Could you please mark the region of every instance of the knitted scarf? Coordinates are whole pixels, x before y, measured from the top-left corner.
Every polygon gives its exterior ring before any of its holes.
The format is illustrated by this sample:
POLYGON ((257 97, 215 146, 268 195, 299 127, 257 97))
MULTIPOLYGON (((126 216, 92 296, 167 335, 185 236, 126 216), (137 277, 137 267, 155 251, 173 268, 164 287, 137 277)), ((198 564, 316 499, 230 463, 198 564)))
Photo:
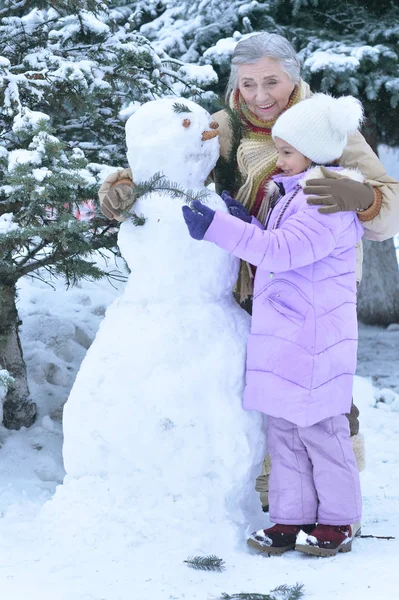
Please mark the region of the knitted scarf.
MULTIPOLYGON (((250 111, 243 99, 238 89, 232 92, 230 99, 230 105, 240 116, 244 131, 244 135, 237 150, 237 166, 244 180, 243 184, 236 194, 236 199, 243 203, 257 219, 264 223, 268 209, 268 202, 266 198, 266 187, 272 176, 279 172, 276 166, 277 154, 271 134, 271 130, 277 118, 269 121, 263 121, 250 111)), ((248 263, 242 263, 236 288, 236 292, 241 302, 253 295, 253 281, 254 273, 248 263)), ((295 86, 288 103, 283 112, 304 99, 310 97, 311 93, 308 84, 301 80, 299 85, 295 86)))

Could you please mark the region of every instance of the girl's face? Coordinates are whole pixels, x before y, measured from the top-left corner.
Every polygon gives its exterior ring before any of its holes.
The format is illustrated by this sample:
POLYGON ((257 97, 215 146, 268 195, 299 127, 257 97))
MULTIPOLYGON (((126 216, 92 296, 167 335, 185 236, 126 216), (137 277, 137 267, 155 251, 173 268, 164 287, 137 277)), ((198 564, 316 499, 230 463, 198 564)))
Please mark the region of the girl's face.
POLYGON ((244 64, 238 66, 238 88, 249 109, 260 119, 267 121, 276 119, 287 105, 291 95, 296 85, 283 70, 279 62, 275 59, 266 57, 253 64, 244 64))
POLYGON ((299 174, 309 168, 312 163, 312 161, 299 152, 288 143, 275 136, 274 141, 278 154, 278 158, 276 166, 282 170, 283 174, 287 176, 299 174))

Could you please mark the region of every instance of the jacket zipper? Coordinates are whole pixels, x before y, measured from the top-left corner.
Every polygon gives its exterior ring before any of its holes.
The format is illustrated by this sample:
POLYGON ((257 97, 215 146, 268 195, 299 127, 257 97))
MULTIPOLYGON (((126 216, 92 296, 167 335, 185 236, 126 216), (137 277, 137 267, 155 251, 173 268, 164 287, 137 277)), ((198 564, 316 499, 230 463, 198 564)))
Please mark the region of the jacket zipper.
POLYGON ((282 218, 288 207, 292 201, 299 192, 301 188, 299 185, 298 185, 291 196, 288 198, 283 207, 273 226, 273 229, 277 229, 279 226, 282 218))

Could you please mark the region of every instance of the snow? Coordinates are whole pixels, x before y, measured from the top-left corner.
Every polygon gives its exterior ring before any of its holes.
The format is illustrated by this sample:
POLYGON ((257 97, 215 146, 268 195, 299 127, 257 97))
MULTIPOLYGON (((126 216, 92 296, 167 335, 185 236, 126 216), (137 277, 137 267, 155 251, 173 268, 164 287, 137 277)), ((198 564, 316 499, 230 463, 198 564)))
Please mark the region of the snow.
POLYGON ((200 85, 204 87, 217 84, 218 79, 217 75, 212 66, 210 65, 203 65, 203 66, 192 64, 187 63, 179 69, 179 72, 188 77, 192 81, 196 81, 200 85))
POLYGON ((231 37, 229 38, 224 38, 217 41, 215 45, 209 48, 204 52, 203 57, 211 62, 217 62, 221 59, 225 60, 230 58, 237 44, 240 40, 240 38, 236 39, 236 38, 231 37))
POLYGON ((0 369, 0 424, 3 420, 3 402, 10 387, 14 382, 14 378, 10 375, 8 371, 4 369, 0 369))
POLYGON ((130 116, 136 112, 141 105, 139 102, 134 102, 129 105, 129 106, 124 108, 120 111, 118 116, 122 121, 126 121, 130 116))
POLYGON ((1 215, 0 216, 0 235, 4 235, 12 231, 19 229, 19 225, 18 224, 13 222, 14 215, 11 213, 5 213, 1 215))
POLYGON ((327 67, 332 68, 338 72, 356 72, 360 65, 360 61, 357 57, 353 56, 340 55, 334 52, 322 51, 315 51, 304 63, 304 68, 308 68, 313 73, 320 71, 324 71, 327 67))
POLYGON ((73 38, 82 28, 86 34, 91 33, 106 35, 109 30, 109 26, 104 23, 87 10, 80 10, 78 15, 70 15, 58 20, 61 27, 58 31, 54 30, 50 31, 50 38, 62 40, 63 43, 66 43, 73 38))
POLYGON ((35 128, 43 121, 49 121, 50 117, 44 113, 37 111, 32 111, 25 106, 20 114, 19 112, 14 118, 13 126, 12 128, 13 132, 17 134, 22 132, 31 130, 35 128))
POLYGON ((312 536, 307 535, 302 529, 298 534, 296 539, 298 544, 300 544, 304 545, 308 544, 308 539, 312 539, 316 544, 317 542, 317 540, 312 536))
POLYGON ((367 45, 363 45, 365 46, 360 46, 354 50, 353 49, 352 55, 357 58, 361 61, 365 58, 369 58, 372 62, 377 63, 380 57, 380 52, 378 47, 374 47, 367 45))
MULTIPOLYGON (((93 534, 101 553, 110 545, 102 536, 98 540, 98 522, 104 509, 98 501, 109 505, 107 531, 114 537, 114 526, 122 520, 133 546, 129 552, 133 561, 153 554, 153 532, 162 523, 156 537, 166 553, 174 551, 178 538, 180 550, 196 556, 215 540, 212 523, 216 523, 221 537, 217 547, 243 539, 245 527, 259 509, 251 488, 264 453, 264 437, 261 414, 242 411, 246 340, 249 328, 249 317, 233 300, 232 291, 238 272, 238 260, 212 246, 205 250, 189 236, 181 211, 184 200, 155 192, 139 199, 134 210, 146 217, 145 225, 136 227, 129 219, 120 228, 118 244, 131 272, 123 293, 108 309, 95 340, 85 357, 64 410, 64 463, 67 475, 64 485, 41 515, 48 521, 72 525, 63 515, 84 510, 84 530, 74 532, 70 550, 77 544, 85 556, 92 554, 93 534)), ((210 132, 211 116, 203 108, 182 99, 165 99, 146 104, 128 119, 126 126, 128 157, 138 185, 159 171, 184 188, 189 181, 192 190, 204 190, 204 180, 218 158, 219 148, 217 137, 203 141, 202 132, 210 132), (176 101, 186 104, 187 111, 183 114, 172 109, 176 101)), ((222 199, 209 192, 209 204, 226 210, 222 199)), ((49 543, 56 543, 52 532, 49 543)))
POLYGON ((49 177, 52 175, 52 171, 50 170, 46 167, 43 167, 39 169, 32 169, 32 174, 36 181, 41 182, 47 177, 49 177))
MULTIPOLYGON (((361 475, 364 505, 363 534, 397 537, 393 540, 355 539, 352 552, 324 559, 290 553, 270 558, 251 551, 245 544, 246 534, 269 525, 244 472, 261 446, 257 416, 239 411, 240 382, 236 379, 242 371, 242 346, 237 341, 247 326, 247 317, 227 298, 237 269, 233 259, 209 245, 201 247, 189 238, 178 216, 183 201, 152 193, 134 207, 148 219, 142 228, 127 221, 120 230, 120 245, 132 271, 126 284, 115 287, 105 280, 65 290, 61 282, 53 279, 51 288, 38 279, 25 278, 19 282, 18 310, 22 320, 21 337, 33 400, 39 405, 38 421, 28 430, 10 431, 0 426, 0 587, 3 597, 12 600, 131 600, 216 600, 224 593, 267 593, 279 584, 304 583, 307 598, 335 599, 390 600, 397 595, 397 560, 399 529, 399 476, 397 442, 399 431, 399 374, 397 356, 399 329, 360 326, 359 363, 353 394, 361 415, 361 430, 366 439, 367 468, 361 475), (227 565, 222 574, 189 570, 183 561, 194 553, 219 555, 227 565), (66 476, 62 457, 61 408, 71 392, 71 403, 65 414, 66 476), (245 526, 242 492, 258 511, 250 525, 245 526)), ((170 104, 164 103, 150 122, 136 111, 127 126, 129 157, 139 181, 148 178, 161 161, 166 175, 201 190, 199 156, 208 148, 207 162, 213 161, 218 139, 197 144, 198 134, 210 125, 203 113, 175 114, 175 129, 161 127, 170 104), (169 149, 172 134, 190 142, 191 156, 180 156, 177 168, 169 149), (146 129, 146 143, 139 156, 131 134, 138 125, 146 129), (154 149, 154 137, 165 142, 159 155, 154 149), (193 119, 188 131, 180 127, 182 118, 193 119)), ((12 222, 10 215, 1 215, 5 230, 12 222)), ((219 198, 209 193, 207 203, 216 206, 219 198)), ((176 154, 182 149, 182 141, 174 142, 176 154)))
POLYGON ((29 164, 40 164, 42 160, 42 156, 41 152, 22 149, 18 149, 16 150, 12 150, 8 155, 8 168, 10 172, 15 169, 18 165, 29 164))
MULTIPOLYGON (((33 398, 40 405, 38 422, 28 430, 13 432, 0 428, 1 451, 0 472, 0 560, 0 584, 4 597, 12 599, 56 600, 122 600, 154 598, 158 600, 182 599, 217 600, 223 593, 255 592, 266 593, 279 584, 305 583, 305 598, 319 598, 323 589, 323 599, 353 600, 353 598, 390 600, 396 596, 397 544, 399 533, 399 476, 397 446, 399 430, 399 414, 388 405, 382 409, 375 404, 379 391, 371 381, 386 363, 399 393, 399 374, 397 364, 398 332, 364 326, 360 327, 359 370, 364 376, 355 378, 355 400, 361 411, 361 428, 366 437, 367 469, 361 474, 364 504, 363 534, 396 536, 397 540, 360 539, 354 541, 352 553, 326 559, 296 555, 295 551, 271 558, 257 554, 241 542, 234 545, 219 539, 219 522, 211 523, 214 541, 202 549, 202 554, 216 553, 227 562, 224 573, 207 573, 190 569, 182 562, 190 556, 189 540, 183 527, 181 535, 173 534, 173 549, 167 553, 158 539, 164 528, 163 518, 146 528, 147 512, 136 514, 133 506, 114 490, 111 498, 104 489, 106 501, 96 505, 95 517, 97 529, 89 535, 86 523, 94 518, 89 512, 89 502, 77 499, 63 518, 55 518, 51 502, 42 507, 53 495, 64 476, 61 453, 62 435, 59 419, 60 406, 65 401, 88 345, 93 338, 107 306, 121 295, 124 288, 114 289, 106 281, 90 283, 65 291, 62 282, 54 281, 55 290, 36 280, 24 279, 19 288, 19 308, 23 322, 22 335, 33 398), (49 364, 55 360, 58 354, 59 365, 70 378, 62 385, 47 377, 49 364), (83 530, 87 544, 93 545, 89 556, 73 543, 74 535, 81 539, 83 530), (133 518, 140 522, 145 536, 141 541, 131 535, 133 518), (39 323, 53 315, 58 318, 58 325, 40 327, 41 337, 36 339, 39 323), (66 334, 70 325, 83 330, 87 336, 82 346, 82 336, 66 334), (142 549, 148 539, 152 539, 152 552, 150 556, 142 549), (38 377, 37 369, 42 366, 42 378, 38 377), (379 351, 376 355, 376 340, 379 340, 379 351), (55 536, 50 544, 49 532, 55 536)), ((153 501, 166 515, 169 507, 158 493, 155 480, 153 501)), ((84 483, 89 499, 94 479, 88 477, 80 486, 80 494, 84 483)), ((196 520, 196 514, 182 514, 181 522, 196 520)), ((267 526, 267 520, 259 510, 259 528, 267 526)), ((119 389, 120 373, 115 376, 115 388, 119 389)), ((156 459, 157 449, 153 447, 150 454, 156 459)), ((56 496, 63 494, 60 486, 56 496)))

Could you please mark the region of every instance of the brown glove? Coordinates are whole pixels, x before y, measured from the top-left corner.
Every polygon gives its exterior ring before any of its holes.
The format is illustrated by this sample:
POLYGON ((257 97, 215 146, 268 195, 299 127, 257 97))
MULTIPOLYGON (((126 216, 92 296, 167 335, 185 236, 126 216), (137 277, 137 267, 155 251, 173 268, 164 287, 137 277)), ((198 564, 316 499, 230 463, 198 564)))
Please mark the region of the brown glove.
POLYGON ((112 173, 106 178, 98 193, 102 212, 110 220, 114 219, 121 222, 125 220, 123 212, 129 210, 137 198, 137 194, 134 193, 134 185, 130 169, 123 169, 123 170, 112 173))
POLYGON ((304 190, 304 194, 317 194, 317 196, 312 196, 307 199, 308 205, 318 206, 322 205, 323 207, 318 209, 321 214, 329 214, 344 211, 362 211, 367 209, 374 203, 374 189, 369 183, 361 183, 340 175, 339 172, 332 171, 322 166, 320 167, 324 177, 307 181, 304 190))

